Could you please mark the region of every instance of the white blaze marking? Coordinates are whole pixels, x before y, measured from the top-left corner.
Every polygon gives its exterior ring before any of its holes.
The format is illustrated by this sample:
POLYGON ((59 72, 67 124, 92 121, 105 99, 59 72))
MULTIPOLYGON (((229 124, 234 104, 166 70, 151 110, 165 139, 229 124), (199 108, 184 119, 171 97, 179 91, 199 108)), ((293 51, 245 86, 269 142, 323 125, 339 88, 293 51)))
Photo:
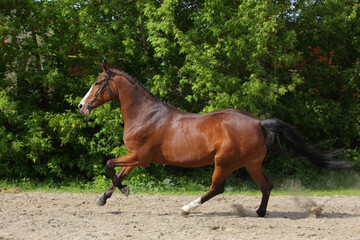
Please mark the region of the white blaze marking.
POLYGON ((84 106, 85 106, 85 101, 86 99, 89 95, 93 87, 94 86, 92 86, 85 96, 83 98, 80 103, 81 104, 84 106))
POLYGON ((182 206, 181 208, 183 211, 188 213, 189 212, 197 208, 201 205, 201 198, 200 198, 196 199, 196 200, 192 202, 187 205, 182 206))

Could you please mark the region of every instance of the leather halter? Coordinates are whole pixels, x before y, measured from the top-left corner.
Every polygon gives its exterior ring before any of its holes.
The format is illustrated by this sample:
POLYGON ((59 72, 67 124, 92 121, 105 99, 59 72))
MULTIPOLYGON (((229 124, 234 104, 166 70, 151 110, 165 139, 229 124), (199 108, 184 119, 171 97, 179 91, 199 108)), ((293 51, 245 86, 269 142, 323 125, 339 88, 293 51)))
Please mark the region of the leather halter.
POLYGON ((110 69, 108 74, 107 76, 101 73, 99 73, 99 75, 105 77, 105 80, 103 80, 99 82, 96 82, 100 84, 103 81, 105 81, 101 88, 97 91, 93 99, 90 103, 90 105, 95 101, 97 97, 102 91, 105 86, 106 86, 106 88, 110 96, 111 100, 113 100, 110 90, 108 83, 109 80, 112 73, 112 69, 110 69))

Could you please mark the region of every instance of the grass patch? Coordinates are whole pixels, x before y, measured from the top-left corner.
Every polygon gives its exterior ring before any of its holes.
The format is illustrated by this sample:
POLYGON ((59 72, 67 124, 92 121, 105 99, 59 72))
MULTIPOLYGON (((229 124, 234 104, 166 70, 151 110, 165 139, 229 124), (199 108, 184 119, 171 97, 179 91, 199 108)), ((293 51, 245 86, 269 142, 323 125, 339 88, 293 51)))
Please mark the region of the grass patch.
MULTIPOLYGON (((0 180, 0 189, 4 188, 8 189, 13 188, 18 188, 25 192, 41 191, 44 192, 57 192, 86 193, 94 193, 101 194, 109 187, 111 183, 109 179, 101 177, 90 182, 86 182, 78 180, 74 180, 66 182, 55 182, 51 180, 40 181, 36 180, 22 179, 21 181, 13 180, 0 180)), ((298 181, 292 180, 287 180, 280 184, 276 184, 271 194, 274 195, 288 195, 311 196, 332 196, 336 195, 351 196, 360 196, 360 188, 356 187, 338 187, 332 189, 328 187, 321 188, 315 187, 303 187, 298 181)), ((167 180, 160 183, 158 182, 144 182, 140 184, 132 184, 124 181, 124 184, 129 184, 131 189, 131 194, 139 194, 143 193, 150 194, 163 194, 178 195, 182 194, 191 195, 202 195, 208 190, 208 186, 205 186, 192 182, 182 185, 178 185, 169 180, 167 180)), ((251 181, 245 181, 241 186, 241 188, 228 184, 225 189, 225 194, 239 194, 252 196, 253 195, 261 195, 259 188, 251 181)), ((116 194, 121 191, 116 190, 116 194)))

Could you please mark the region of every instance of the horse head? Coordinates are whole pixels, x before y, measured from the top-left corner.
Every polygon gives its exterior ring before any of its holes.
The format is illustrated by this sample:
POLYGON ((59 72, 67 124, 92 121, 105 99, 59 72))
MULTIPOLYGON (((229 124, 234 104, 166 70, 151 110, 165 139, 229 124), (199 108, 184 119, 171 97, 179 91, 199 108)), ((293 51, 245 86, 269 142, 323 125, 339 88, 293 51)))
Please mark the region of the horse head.
POLYGON ((109 80, 111 80, 112 74, 112 69, 109 68, 108 64, 105 60, 103 64, 100 63, 100 67, 102 68, 102 73, 99 73, 99 77, 97 78, 95 82, 84 97, 83 98, 78 106, 80 110, 80 112, 84 114, 89 115, 92 109, 96 108, 109 101, 113 100, 114 94, 114 92, 110 89, 109 80))

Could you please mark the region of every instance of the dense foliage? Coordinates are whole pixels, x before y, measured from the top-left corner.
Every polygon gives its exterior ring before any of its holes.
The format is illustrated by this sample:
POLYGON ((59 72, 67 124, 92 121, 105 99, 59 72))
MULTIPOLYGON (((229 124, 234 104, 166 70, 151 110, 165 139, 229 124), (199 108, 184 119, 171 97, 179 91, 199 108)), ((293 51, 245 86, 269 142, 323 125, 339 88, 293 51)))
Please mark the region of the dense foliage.
MULTIPOLYGON (((91 116, 80 115, 76 106, 97 76, 99 69, 98 62, 105 58, 113 66, 128 72, 149 88, 155 95, 187 112, 205 112, 232 107, 240 108, 262 118, 277 118, 296 126, 308 142, 313 144, 325 139, 335 139, 323 148, 347 147, 345 157, 355 161, 355 171, 359 171, 360 107, 360 6, 357 1, 319 0, 280 1, 246 0, 162 0, 115 0, 22 0, 0 2, 0 178, 15 179, 31 178, 61 180, 77 179, 98 181, 106 175, 104 167, 106 160, 127 153, 122 141, 122 124, 121 113, 116 103, 107 104, 93 112, 91 116)), ((209 184, 212 167, 194 170, 152 165, 149 169, 138 168, 129 177, 129 183, 151 182, 165 182, 166 187, 174 183, 185 183, 188 176, 199 184, 209 184)), ((269 155, 263 164, 268 174, 282 178, 297 177, 305 184, 313 181, 317 174, 331 174, 297 159, 269 155)), ((240 170, 229 180, 246 179, 246 171, 240 170)))

